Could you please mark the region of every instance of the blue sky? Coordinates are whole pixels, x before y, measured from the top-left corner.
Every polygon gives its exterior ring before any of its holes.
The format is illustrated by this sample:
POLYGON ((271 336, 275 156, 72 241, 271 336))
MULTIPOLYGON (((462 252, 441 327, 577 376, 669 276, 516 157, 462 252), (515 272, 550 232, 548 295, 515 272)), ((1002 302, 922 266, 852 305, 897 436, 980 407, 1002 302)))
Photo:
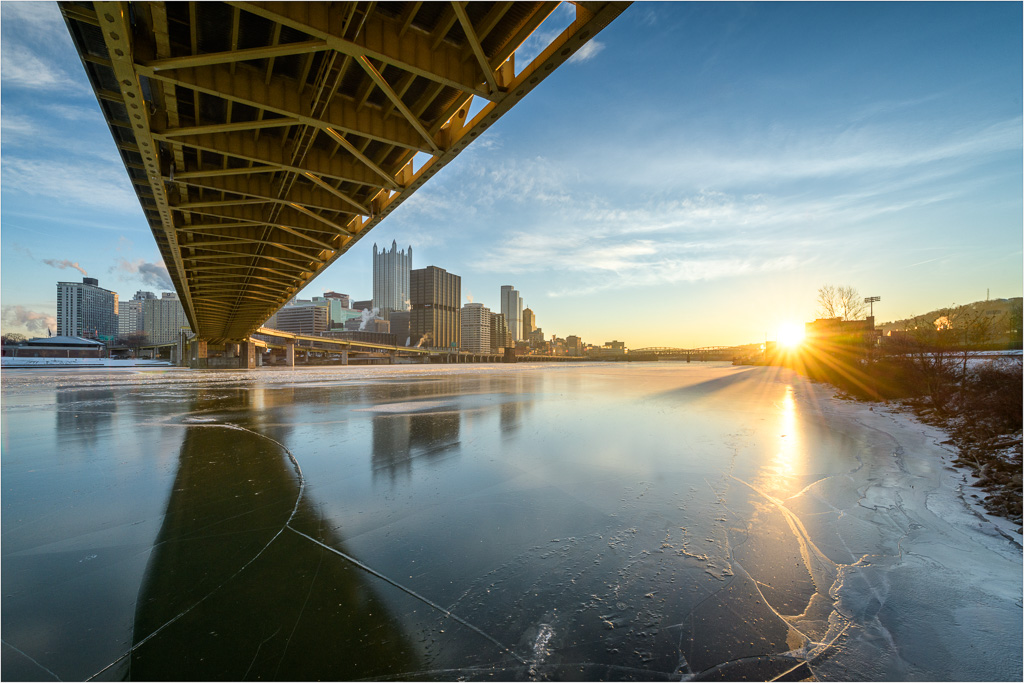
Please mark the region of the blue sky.
MULTIPOLYGON (((883 297, 875 309, 879 322, 984 298, 1022 295, 1022 5, 1018 3, 636 3, 592 41, 584 57, 565 64, 305 290, 303 297, 331 289, 370 298, 372 243, 414 247, 414 267, 437 265, 462 276, 463 296, 497 309, 500 285, 516 285, 547 335, 579 335, 591 343, 622 339, 629 347, 739 344, 773 338, 779 323, 813 319, 818 286, 851 284, 863 294, 883 297)), ((55 283, 88 274, 128 299, 137 290, 163 288, 160 257, 54 3, 4 3, 0 6, 2 169, 0 208, 0 288, 4 331, 38 333, 55 311, 55 283)))

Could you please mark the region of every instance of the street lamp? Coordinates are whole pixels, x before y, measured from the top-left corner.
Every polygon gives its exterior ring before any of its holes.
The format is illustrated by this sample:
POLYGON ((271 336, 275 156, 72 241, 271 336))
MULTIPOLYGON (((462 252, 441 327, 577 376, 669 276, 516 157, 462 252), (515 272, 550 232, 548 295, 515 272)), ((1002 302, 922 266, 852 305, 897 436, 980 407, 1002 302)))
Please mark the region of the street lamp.
POLYGON ((872 296, 870 297, 866 297, 864 300, 865 303, 869 303, 871 313, 871 317, 873 317, 873 303, 880 301, 881 297, 879 296, 872 296))

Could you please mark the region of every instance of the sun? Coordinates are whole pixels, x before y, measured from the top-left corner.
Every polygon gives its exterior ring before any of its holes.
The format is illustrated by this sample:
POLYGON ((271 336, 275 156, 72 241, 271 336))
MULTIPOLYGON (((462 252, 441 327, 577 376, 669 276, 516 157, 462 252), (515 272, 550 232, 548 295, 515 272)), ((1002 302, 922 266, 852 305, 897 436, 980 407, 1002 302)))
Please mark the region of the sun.
POLYGON ((797 323, 784 323, 779 326, 777 332, 777 340, 779 345, 784 347, 791 348, 800 345, 804 338, 804 326, 797 323))

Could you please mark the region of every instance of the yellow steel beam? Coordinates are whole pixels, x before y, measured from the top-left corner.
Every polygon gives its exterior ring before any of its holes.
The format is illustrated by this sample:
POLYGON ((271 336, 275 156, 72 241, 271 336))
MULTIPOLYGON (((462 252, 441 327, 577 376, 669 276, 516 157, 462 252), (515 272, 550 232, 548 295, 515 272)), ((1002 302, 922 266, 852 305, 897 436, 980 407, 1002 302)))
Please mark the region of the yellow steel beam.
POLYGON ((270 227, 279 223, 284 224, 291 228, 325 234, 335 235, 340 234, 347 236, 348 232, 339 233, 336 225, 323 223, 323 219, 298 211, 289 204, 286 208, 293 212, 288 215, 288 220, 270 220, 263 213, 252 206, 239 206, 221 207, 216 210, 210 209, 193 209, 188 213, 209 218, 218 218, 233 222, 247 222, 253 225, 270 227))
POLYGON ((306 171, 302 175, 318 186, 350 204, 360 212, 363 216, 369 216, 372 212, 364 205, 357 202, 336 188, 332 186, 313 173, 306 171))
POLYGON ((467 14, 462 2, 452 1, 451 6, 462 28, 471 49, 474 54, 489 88, 489 93, 498 93, 498 86, 493 71, 482 49, 479 39, 467 14))
MULTIPOLYGON (((177 172, 176 171, 174 180, 184 180, 196 178, 206 178, 227 176, 234 175, 249 175, 263 173, 273 173, 281 170, 277 167, 264 165, 239 168, 211 169, 177 172)), ((169 176, 164 179, 171 181, 169 176)))
POLYGON ((155 128, 153 132, 166 138, 173 138, 179 136, 206 135, 204 134, 246 131, 268 128, 293 126, 300 123, 297 119, 285 117, 264 119, 254 121, 236 122, 220 124, 211 124, 199 126, 190 126, 160 129, 155 128))
POLYGON ((395 117, 380 120, 367 110, 359 111, 353 103, 337 98, 331 101, 322 117, 318 118, 306 114, 310 97, 302 92, 300 86, 285 79, 276 79, 265 85, 262 80, 236 78, 226 66, 213 65, 207 67, 158 72, 142 67, 138 72, 156 81, 187 88, 297 120, 303 124, 322 130, 329 128, 420 151, 431 151, 430 147, 424 144, 418 131, 402 119, 395 117))
POLYGON ((489 94, 481 88, 476 70, 463 62, 458 49, 439 42, 432 45, 430 39, 414 31, 402 32, 402 24, 367 15, 360 33, 352 41, 342 38, 342 16, 324 3, 261 2, 235 2, 231 4, 275 22, 284 24, 317 38, 325 40, 332 49, 357 59, 365 57, 381 61, 450 87, 487 98, 489 94))
POLYGON ((415 114, 406 105, 366 56, 358 57, 358 63, 403 115, 408 122, 423 138, 428 144, 432 152, 436 154, 440 152, 432 137, 415 114))
POLYGON ((350 231, 345 227, 339 225, 295 203, 290 203, 290 207, 319 221, 335 230, 340 235, 351 235, 350 231))
POLYGON ((227 52, 209 53, 177 57, 150 60, 138 63, 137 66, 157 72, 167 70, 205 66, 293 55, 311 53, 330 49, 326 41, 322 40, 312 40, 245 49, 235 49, 227 52))
POLYGON ((293 275, 293 277, 299 277, 309 273, 308 261, 303 261, 304 265, 278 257, 265 254, 254 254, 247 252, 232 251, 216 247, 211 246, 202 248, 206 251, 215 253, 185 256, 181 258, 185 261, 200 261, 209 260, 219 255, 230 255, 235 258, 242 257, 266 260, 277 264, 281 267, 289 268, 301 275, 293 275))
POLYGON ((273 246, 274 248, 289 252, 303 258, 308 258, 309 262, 318 264, 322 264, 325 261, 317 256, 310 255, 298 249, 271 240, 235 237, 229 236, 220 236, 217 240, 199 241, 188 242, 183 244, 184 247, 193 248, 200 248, 212 246, 221 246, 227 244, 264 244, 273 246))
POLYGON ((345 158, 333 157, 323 150, 313 149, 307 153, 304 167, 294 166, 280 142, 262 136, 258 141, 243 133, 214 133, 216 134, 168 137, 160 134, 153 134, 154 139, 183 145, 194 149, 221 154, 248 161, 261 166, 274 166, 281 170, 301 174, 308 168, 314 168, 319 175, 372 187, 380 188, 385 186, 376 175, 362 165, 345 158))
POLYGON ((398 189, 393 177, 364 155, 342 135, 333 129, 329 128, 325 130, 331 138, 347 151, 358 159, 369 168, 381 177, 385 182, 385 187, 394 190, 398 189))
POLYGON ((292 201, 312 209, 350 214, 355 212, 352 200, 346 202, 332 192, 321 192, 321 188, 299 183, 294 184, 284 200, 275 196, 273 183, 265 176, 250 177, 228 176, 199 178, 192 176, 183 180, 177 174, 174 181, 185 183, 199 190, 209 192, 224 192, 255 199, 262 199, 275 203, 292 201))

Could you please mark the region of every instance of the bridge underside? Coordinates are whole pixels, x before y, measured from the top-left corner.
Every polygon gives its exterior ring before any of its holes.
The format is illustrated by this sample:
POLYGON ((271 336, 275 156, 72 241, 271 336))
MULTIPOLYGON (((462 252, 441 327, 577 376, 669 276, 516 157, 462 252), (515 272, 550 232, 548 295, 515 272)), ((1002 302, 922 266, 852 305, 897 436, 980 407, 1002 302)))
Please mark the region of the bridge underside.
POLYGON ((315 2, 60 2, 61 10, 193 330, 203 340, 217 342, 245 340, 270 316, 627 7, 623 2, 575 2, 576 19, 527 65, 515 64, 515 51, 557 7, 557 2, 315 2), (470 103, 477 96, 487 105, 469 122, 470 103))

